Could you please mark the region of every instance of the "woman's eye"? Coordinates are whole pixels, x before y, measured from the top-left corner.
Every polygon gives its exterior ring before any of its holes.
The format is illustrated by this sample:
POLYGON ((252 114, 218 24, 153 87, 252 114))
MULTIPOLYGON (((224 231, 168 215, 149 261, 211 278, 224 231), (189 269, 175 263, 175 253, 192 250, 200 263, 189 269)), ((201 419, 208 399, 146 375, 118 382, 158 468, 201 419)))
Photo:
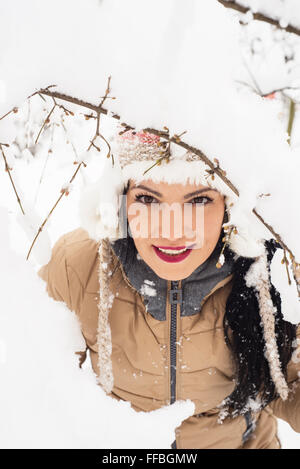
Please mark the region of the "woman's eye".
MULTIPOLYGON (((159 203, 159 201, 154 197, 150 195, 146 194, 139 194, 135 196, 135 201, 138 201, 145 204, 159 203)), ((193 198, 191 201, 191 203, 196 204, 200 204, 205 205, 213 201, 212 200, 210 197, 201 196, 200 196, 193 198)))
POLYGON ((200 204, 204 204, 205 205, 213 201, 212 200, 212 199, 208 197, 203 196, 199 196, 192 199, 192 203, 200 204))
POLYGON ((152 196, 144 194, 138 194, 137 196, 136 194, 135 200, 141 202, 145 204, 157 203, 157 200, 152 196))

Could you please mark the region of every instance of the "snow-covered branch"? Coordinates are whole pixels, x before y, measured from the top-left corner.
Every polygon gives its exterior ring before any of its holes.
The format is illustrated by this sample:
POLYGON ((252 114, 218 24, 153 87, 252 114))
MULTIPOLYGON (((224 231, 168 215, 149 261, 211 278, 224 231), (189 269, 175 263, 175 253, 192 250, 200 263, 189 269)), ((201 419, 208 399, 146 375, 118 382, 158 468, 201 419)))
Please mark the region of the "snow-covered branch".
MULTIPOLYGON (((220 167, 218 159, 213 162, 201 150, 190 145, 181 140, 181 136, 177 135, 170 136, 168 130, 161 131, 153 128, 145 128, 144 130, 160 137, 169 143, 173 143, 197 155, 203 161, 207 164, 210 169, 208 172, 213 178, 215 174, 239 197, 239 191, 235 185, 227 178, 225 170, 220 167)), ((89 147, 95 146, 95 141, 98 136, 107 141, 100 133, 100 115, 104 114, 120 121, 121 117, 117 113, 113 113, 103 107, 103 104, 110 90, 109 85, 110 79, 109 77, 106 93, 99 105, 95 105, 80 99, 65 94, 50 90, 49 87, 45 89, 41 89, 29 97, 36 94, 48 96, 55 100, 58 99, 81 106, 96 112, 96 131, 89 147)), ((288 264, 285 252, 288 252, 294 268, 298 266, 293 253, 281 237, 270 224, 269 225, 254 207, 253 213, 263 224, 270 232, 277 241, 283 248, 285 253, 284 258, 288 264)), ((63 191, 59 198, 44 221, 37 234, 30 248, 27 259, 39 234, 56 206, 64 194, 63 191)), ((125 130, 135 129, 131 126, 123 122, 121 124, 125 130)), ((73 181, 82 163, 80 163, 69 183, 73 181)), ((170 155, 166 150, 166 158, 170 155)), ((110 148, 107 156, 110 156, 110 148)))
POLYGON ((286 25, 282 24, 282 22, 264 14, 259 12, 253 12, 250 6, 249 7, 242 5, 236 1, 230 0, 217 0, 227 8, 233 9, 241 13, 246 14, 249 12, 251 12, 253 16, 253 19, 265 22, 275 26, 280 29, 282 29, 286 31, 300 36, 300 29, 290 24, 286 25))

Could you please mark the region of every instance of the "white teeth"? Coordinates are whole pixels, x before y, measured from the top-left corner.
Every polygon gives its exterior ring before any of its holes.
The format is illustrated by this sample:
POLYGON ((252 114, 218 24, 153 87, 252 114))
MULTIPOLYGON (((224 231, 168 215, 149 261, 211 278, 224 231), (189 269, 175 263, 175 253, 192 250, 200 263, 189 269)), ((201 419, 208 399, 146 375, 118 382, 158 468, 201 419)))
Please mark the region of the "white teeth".
POLYGON ((172 249, 173 250, 167 249, 158 248, 159 250, 160 251, 167 254, 172 255, 177 255, 182 253, 186 251, 188 249, 186 248, 178 250, 172 249))

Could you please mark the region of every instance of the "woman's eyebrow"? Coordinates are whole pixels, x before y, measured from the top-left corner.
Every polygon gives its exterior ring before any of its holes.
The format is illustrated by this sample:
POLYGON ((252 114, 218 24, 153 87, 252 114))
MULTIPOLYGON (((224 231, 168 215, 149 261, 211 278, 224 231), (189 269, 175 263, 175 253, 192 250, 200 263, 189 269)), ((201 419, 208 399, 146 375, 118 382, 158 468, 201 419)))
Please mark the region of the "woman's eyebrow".
POLYGON ((215 191, 217 190, 210 187, 205 187, 205 188, 189 193, 184 196, 184 199, 186 199, 190 197, 195 195, 200 194, 207 191, 215 191))
POLYGON ((138 186, 133 186, 132 189, 143 189, 153 193, 154 194, 160 197, 164 196, 161 193, 147 187, 148 186, 140 185, 136 185, 138 186))
MULTIPOLYGON (((210 187, 205 187, 205 188, 197 190, 188 194, 184 195, 184 199, 190 198, 190 197, 195 195, 200 194, 207 191, 215 191, 217 190, 210 187)), ((143 189, 148 191, 158 196, 159 197, 163 197, 163 194, 150 188, 146 186, 141 184, 142 185, 133 186, 132 189, 143 189)))

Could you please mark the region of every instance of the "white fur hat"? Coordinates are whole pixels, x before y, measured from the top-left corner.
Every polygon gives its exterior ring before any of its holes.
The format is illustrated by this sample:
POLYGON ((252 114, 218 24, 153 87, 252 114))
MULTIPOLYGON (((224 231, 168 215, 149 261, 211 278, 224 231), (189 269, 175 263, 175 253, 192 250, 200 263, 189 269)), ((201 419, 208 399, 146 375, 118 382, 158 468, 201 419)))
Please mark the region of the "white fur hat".
MULTIPOLYGON (((234 253, 246 257, 257 257, 263 253, 263 239, 270 239, 270 234, 257 219, 250 209, 247 214, 243 213, 245 202, 232 191, 217 174, 212 174, 209 167, 196 155, 188 151, 184 151, 175 144, 171 150, 171 155, 167 158, 162 157, 163 146, 160 138, 145 131, 136 132, 129 130, 121 135, 117 132, 111 141, 111 145, 114 158, 113 166, 111 159, 107 159, 100 179, 84 191, 80 204, 80 215, 82 224, 92 238, 98 241, 105 238, 116 239, 122 237, 122 229, 119 225, 120 197, 128 181, 132 179, 137 182, 143 180, 150 179, 155 182, 180 183, 190 182, 211 187, 216 189, 225 196, 226 211, 229 218, 229 224, 235 227, 228 240, 228 244, 234 253)), ((125 132, 120 125, 119 130, 125 132)))

